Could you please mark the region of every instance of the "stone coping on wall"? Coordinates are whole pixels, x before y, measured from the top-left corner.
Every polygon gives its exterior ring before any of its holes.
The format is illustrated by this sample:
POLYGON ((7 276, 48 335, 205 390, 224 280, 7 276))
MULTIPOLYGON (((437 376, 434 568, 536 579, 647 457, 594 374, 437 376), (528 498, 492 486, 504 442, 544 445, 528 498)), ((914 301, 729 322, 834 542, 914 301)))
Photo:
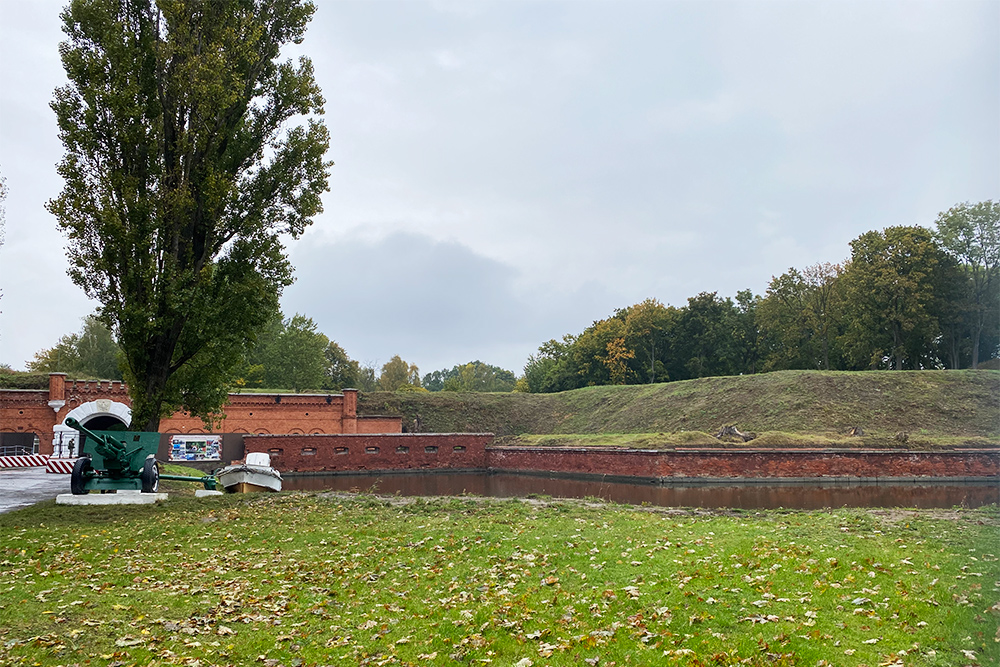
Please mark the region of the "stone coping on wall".
MULTIPOLYGON (((432 438, 462 436, 485 437, 493 437, 493 433, 336 433, 332 434, 246 434, 246 437, 261 438, 286 438, 290 437, 301 438, 349 438, 370 439, 375 437, 382 438, 408 438, 419 437, 432 438)), ((375 419, 384 419, 387 417, 368 416, 375 419)))
POLYGON ((550 452, 581 453, 622 453, 651 455, 674 454, 769 454, 778 453, 785 454, 848 453, 901 455, 905 454, 924 455, 984 453, 1000 454, 1000 445, 994 448, 970 447, 961 447, 936 449, 870 448, 865 449, 842 447, 809 448, 803 447, 788 448, 780 447, 759 448, 727 447, 694 447, 655 449, 644 449, 609 446, 594 446, 586 447, 498 445, 488 445, 487 451, 550 452))
POLYGON ((394 476, 402 476, 415 474, 428 475, 486 474, 494 474, 491 470, 484 468, 423 468, 417 469, 406 468, 402 469, 375 469, 341 470, 303 471, 282 471, 282 477, 317 477, 340 476, 364 476, 371 477, 394 476))
POLYGON ((834 476, 804 477, 658 477, 558 471, 497 468, 492 467, 478 472, 492 475, 501 474, 614 483, 647 484, 661 486, 743 486, 747 485, 768 486, 859 486, 877 486, 925 484, 938 485, 944 484, 977 486, 1000 483, 1000 476, 926 477, 922 476, 876 477, 834 476))

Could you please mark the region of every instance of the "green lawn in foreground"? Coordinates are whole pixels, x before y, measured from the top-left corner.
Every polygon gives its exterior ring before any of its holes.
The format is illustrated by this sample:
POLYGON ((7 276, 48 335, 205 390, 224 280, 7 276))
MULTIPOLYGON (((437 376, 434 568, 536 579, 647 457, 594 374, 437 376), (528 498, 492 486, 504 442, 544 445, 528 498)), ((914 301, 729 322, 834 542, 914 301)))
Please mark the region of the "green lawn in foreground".
POLYGON ((702 512, 580 503, 463 498, 428 500, 288 493, 195 499, 179 493, 158 506, 93 508, 40 505, 0 516, 0 664, 7 665, 449 665, 765 665, 995 665, 999 662, 1000 512, 997 508, 946 511, 842 510, 823 512, 702 512))

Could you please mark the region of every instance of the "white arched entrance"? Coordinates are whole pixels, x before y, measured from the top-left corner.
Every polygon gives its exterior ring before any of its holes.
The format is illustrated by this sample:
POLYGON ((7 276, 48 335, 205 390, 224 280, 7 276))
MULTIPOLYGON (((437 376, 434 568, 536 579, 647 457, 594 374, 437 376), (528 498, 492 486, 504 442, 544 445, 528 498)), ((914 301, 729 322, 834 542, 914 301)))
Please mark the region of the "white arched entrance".
POLYGON ((110 420, 122 423, 127 427, 131 421, 131 410, 128 405, 108 399, 100 399, 82 404, 69 412, 61 423, 54 426, 53 439, 53 456, 58 457, 75 456, 78 452, 78 444, 79 432, 65 425, 65 420, 71 417, 77 420, 81 425, 85 426, 96 420, 105 421, 110 420))

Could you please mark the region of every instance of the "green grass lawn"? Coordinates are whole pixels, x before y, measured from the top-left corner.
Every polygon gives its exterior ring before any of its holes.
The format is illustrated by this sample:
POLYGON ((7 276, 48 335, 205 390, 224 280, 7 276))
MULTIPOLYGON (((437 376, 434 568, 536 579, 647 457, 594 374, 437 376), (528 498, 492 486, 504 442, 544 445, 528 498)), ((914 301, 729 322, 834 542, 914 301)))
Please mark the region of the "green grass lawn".
POLYGON ((0 665, 451 665, 824 665, 996 665, 1000 660, 1000 510, 836 510, 824 512, 687 511, 578 502, 460 498, 430 500, 318 494, 233 495, 200 500, 177 492, 164 504, 134 507, 67 507, 46 503, 0 516, 0 665))

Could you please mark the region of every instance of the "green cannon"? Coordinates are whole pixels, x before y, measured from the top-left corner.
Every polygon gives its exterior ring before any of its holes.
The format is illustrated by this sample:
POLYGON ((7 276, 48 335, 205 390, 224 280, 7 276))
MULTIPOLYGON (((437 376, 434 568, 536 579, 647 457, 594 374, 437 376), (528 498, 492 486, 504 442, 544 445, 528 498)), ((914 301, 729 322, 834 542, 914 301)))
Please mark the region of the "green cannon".
POLYGON ((144 493, 156 493, 160 479, 199 482, 207 489, 216 490, 216 480, 214 476, 194 477, 160 474, 156 454, 159 446, 160 434, 155 432, 105 431, 91 431, 72 418, 68 418, 65 424, 82 434, 79 448, 80 458, 75 462, 71 477, 71 490, 74 495, 86 494, 93 490, 107 491, 128 490, 138 490, 144 493))

